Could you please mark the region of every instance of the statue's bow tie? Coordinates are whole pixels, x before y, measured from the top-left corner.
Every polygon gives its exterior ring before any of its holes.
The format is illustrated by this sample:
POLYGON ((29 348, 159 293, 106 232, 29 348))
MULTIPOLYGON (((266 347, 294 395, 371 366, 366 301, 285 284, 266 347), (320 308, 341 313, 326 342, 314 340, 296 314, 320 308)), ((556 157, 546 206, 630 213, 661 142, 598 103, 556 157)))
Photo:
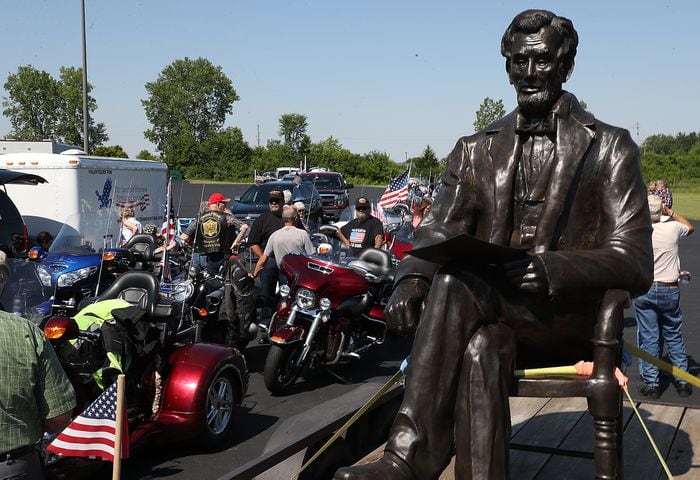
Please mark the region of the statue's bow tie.
POLYGON ((543 135, 556 132, 556 114, 551 111, 548 115, 542 118, 537 118, 529 119, 518 113, 516 120, 516 131, 518 134, 537 135, 543 135))

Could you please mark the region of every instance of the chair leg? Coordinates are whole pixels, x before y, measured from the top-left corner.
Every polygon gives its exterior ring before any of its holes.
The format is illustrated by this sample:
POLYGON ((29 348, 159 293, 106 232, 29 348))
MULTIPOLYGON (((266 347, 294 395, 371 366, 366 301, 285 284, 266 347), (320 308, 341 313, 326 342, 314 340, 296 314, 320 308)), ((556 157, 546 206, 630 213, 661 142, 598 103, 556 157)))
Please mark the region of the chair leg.
POLYGON ((597 480, 617 480, 622 479, 621 463, 622 459, 622 439, 619 433, 620 416, 614 419, 604 418, 594 418, 595 433, 594 450, 594 456, 597 480))

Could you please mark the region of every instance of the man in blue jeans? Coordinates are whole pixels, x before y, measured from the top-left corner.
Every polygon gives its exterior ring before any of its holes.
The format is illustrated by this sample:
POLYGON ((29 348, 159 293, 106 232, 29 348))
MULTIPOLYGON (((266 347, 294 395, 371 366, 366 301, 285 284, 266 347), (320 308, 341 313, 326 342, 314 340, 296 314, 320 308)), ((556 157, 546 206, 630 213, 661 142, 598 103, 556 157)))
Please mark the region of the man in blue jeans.
MULTIPOLYGON (((644 295, 634 300, 638 330, 638 346, 655 357, 660 357, 663 351, 663 344, 666 343, 669 357, 672 364, 683 371, 688 371, 688 363, 684 341, 681 330, 683 320, 680 305, 680 293, 678 285, 680 262, 678 255, 678 242, 680 238, 692 234, 695 228, 689 221, 663 204, 661 198, 651 194, 648 198, 653 228, 652 241, 654 253, 654 281, 649 291, 644 295), (668 221, 661 222, 662 213, 669 217, 668 221)), ((640 371, 643 382, 639 389, 640 394, 652 399, 659 399, 659 369, 653 364, 640 360, 640 371)), ((692 387, 687 383, 676 378, 673 382, 679 396, 688 398, 692 393, 692 387)))

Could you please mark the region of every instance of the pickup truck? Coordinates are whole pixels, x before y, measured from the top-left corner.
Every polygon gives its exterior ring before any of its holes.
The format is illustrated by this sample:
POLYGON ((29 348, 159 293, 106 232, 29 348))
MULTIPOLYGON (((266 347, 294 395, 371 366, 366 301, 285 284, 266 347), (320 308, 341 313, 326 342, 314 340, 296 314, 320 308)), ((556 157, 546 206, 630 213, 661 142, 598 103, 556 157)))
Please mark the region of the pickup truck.
POLYGON ((334 222, 339 220, 342 211, 350 204, 348 192, 354 186, 350 183, 346 183, 340 173, 334 172, 318 172, 313 171, 300 173, 300 175, 304 181, 312 182, 321 196, 323 215, 324 220, 334 222))

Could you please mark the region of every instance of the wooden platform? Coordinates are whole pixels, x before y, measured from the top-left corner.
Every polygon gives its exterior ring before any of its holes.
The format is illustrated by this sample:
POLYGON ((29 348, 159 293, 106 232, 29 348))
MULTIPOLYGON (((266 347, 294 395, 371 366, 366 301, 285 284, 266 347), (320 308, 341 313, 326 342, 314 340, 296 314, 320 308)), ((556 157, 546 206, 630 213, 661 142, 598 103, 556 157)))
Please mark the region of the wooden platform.
MULTIPOLYGON (((588 480, 595 478, 593 458, 582 458, 592 454, 593 430, 592 417, 587 413, 586 402, 583 398, 554 399, 518 397, 510 399, 512 428, 511 480, 549 480, 553 479, 588 480), (550 451, 557 450, 556 454, 532 451, 532 447, 550 451)), ((642 403, 637 405, 651 434, 665 458, 675 479, 700 479, 700 409, 642 403)), ((630 404, 625 401, 624 406, 625 425, 624 438, 625 478, 639 480, 667 478, 630 404)), ((382 446, 357 463, 371 462, 380 456, 383 450, 382 446)), ((454 480, 453 463, 441 475, 440 480, 454 480)))

